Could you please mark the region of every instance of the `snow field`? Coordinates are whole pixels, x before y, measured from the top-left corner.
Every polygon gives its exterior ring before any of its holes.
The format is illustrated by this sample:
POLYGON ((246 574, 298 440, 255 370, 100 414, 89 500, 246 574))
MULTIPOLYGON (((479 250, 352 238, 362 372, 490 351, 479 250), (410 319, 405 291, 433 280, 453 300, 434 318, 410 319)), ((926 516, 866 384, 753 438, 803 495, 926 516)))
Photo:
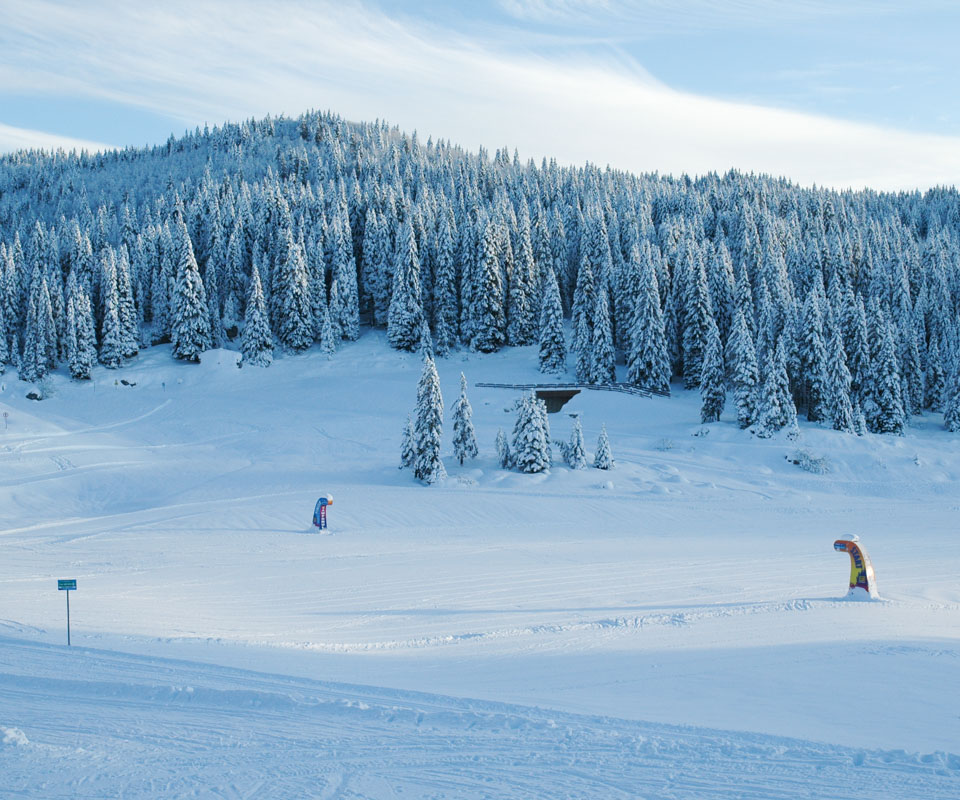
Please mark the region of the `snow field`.
POLYGON ((24 385, 4 375, 0 406, 10 414, 0 445, 0 721, 0 768, 24 796, 180 796, 205 781, 210 796, 386 796, 403 786, 407 796, 580 796, 723 797, 853 796, 854 786, 875 786, 884 797, 957 796, 958 687, 960 592, 957 582, 960 440, 942 431, 938 414, 916 419, 906 437, 851 437, 803 424, 801 441, 757 440, 735 428, 729 408, 719 424, 699 427, 699 395, 680 392, 668 401, 586 391, 550 419, 553 439, 568 437, 572 422, 564 412, 580 411, 589 457, 605 422, 618 467, 609 473, 556 466, 546 475, 523 475, 496 469, 493 444, 497 428, 512 429, 514 392, 472 387, 478 381, 540 382, 530 348, 482 357, 455 355, 437 362, 446 405, 446 484, 424 488, 398 468, 401 425, 414 404, 420 359, 388 351, 379 334, 369 332, 329 361, 317 353, 278 360, 268 369, 236 368, 234 354, 215 350, 198 366, 171 363, 167 347, 150 349, 124 371, 97 370, 95 386, 52 376, 44 402, 24 400, 24 385), (843 602, 849 566, 832 541, 859 532, 876 565, 882 603, 843 602), (481 455, 461 469, 450 456, 450 414, 463 370, 467 375, 481 455), (451 711, 424 740, 409 719, 388 712, 396 705, 438 704, 451 711), (54 586, 58 576, 79 579, 71 600, 74 652, 63 649, 64 599, 54 586), (317 495, 333 492, 329 536, 314 534, 309 520, 317 495), (801 446, 830 464, 826 475, 805 473, 784 458, 801 446), (483 728, 475 709, 517 717, 531 732, 483 728), (577 744, 561 746, 543 720, 561 718, 577 744), (371 715, 343 711, 353 694, 373 694, 371 715), (252 681, 263 695, 248 703, 236 693, 252 681), (253 776, 270 773, 289 781, 264 788, 253 776), (64 708, 67 698, 83 708, 85 722, 64 708), (190 701, 175 687, 194 686, 190 701))

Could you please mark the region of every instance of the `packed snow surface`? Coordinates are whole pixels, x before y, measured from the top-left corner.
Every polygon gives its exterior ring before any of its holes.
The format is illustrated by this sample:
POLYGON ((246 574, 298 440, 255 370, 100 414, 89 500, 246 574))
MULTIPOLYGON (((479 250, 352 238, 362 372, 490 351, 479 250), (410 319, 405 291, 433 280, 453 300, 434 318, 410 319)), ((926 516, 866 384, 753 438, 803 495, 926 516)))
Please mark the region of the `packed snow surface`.
POLYGON ((939 414, 916 418, 905 437, 850 436, 802 423, 800 438, 759 440, 737 429, 729 409, 718 424, 699 426, 699 394, 678 391, 669 399, 584 391, 550 419, 553 439, 567 439, 579 412, 590 461, 603 423, 617 464, 610 472, 554 465, 547 474, 523 475, 496 467, 496 429, 512 430, 517 391, 475 388, 474 382, 542 382, 530 347, 488 356, 456 354, 436 361, 446 404, 446 482, 426 488, 398 468, 401 428, 414 403, 421 359, 391 351, 376 332, 327 359, 318 353, 278 359, 269 369, 237 368, 235 353, 213 350, 199 366, 175 363, 166 347, 149 349, 124 371, 97 370, 92 384, 51 375, 40 403, 25 399, 26 384, 2 375, 0 446, 0 772, 4 797, 819 797, 960 797, 960 583, 960 437, 944 432, 939 414), (831 544, 858 533, 876 568, 881 600, 847 601, 848 557, 831 544), (464 371, 482 453, 462 468, 452 459, 450 412, 464 371), (335 495, 326 536, 310 526, 314 503, 324 492, 335 495), (65 598, 57 578, 78 579, 70 598, 73 648, 66 649, 65 598), (823 467, 822 475, 794 464, 799 449, 823 467))

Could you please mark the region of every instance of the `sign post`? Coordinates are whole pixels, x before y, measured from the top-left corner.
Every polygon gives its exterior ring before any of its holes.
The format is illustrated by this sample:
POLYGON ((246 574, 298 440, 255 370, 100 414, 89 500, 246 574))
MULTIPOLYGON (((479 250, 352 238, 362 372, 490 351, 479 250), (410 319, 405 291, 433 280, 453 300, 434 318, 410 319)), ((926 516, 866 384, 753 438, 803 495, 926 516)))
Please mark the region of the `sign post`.
POLYGON ((70 620, 69 597, 70 590, 77 590, 77 583, 76 579, 58 579, 58 590, 62 590, 66 591, 67 634, 67 643, 69 647, 71 645, 70 636, 70 620))

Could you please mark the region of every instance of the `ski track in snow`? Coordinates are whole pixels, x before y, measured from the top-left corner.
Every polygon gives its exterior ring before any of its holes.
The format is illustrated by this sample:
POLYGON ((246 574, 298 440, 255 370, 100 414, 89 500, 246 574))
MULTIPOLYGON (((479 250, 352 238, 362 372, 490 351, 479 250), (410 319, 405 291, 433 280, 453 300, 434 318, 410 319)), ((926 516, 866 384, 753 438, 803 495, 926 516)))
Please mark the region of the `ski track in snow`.
POLYGON ((955 798, 960 792, 960 757, 942 753, 919 756, 900 751, 854 749, 776 737, 643 723, 417 693, 343 685, 82 648, 71 649, 0 637, 0 724, 21 734, 0 746, 0 770, 9 797, 297 797, 532 798, 761 798, 814 797, 955 798))

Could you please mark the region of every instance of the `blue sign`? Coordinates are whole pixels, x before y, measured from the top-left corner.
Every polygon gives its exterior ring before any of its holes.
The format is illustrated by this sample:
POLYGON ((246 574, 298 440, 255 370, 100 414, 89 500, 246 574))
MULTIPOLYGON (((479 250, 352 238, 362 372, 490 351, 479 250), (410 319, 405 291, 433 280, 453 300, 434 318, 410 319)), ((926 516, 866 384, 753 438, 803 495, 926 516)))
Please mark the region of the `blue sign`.
POLYGON ((58 590, 77 590, 77 583, 76 579, 58 579, 58 590))

